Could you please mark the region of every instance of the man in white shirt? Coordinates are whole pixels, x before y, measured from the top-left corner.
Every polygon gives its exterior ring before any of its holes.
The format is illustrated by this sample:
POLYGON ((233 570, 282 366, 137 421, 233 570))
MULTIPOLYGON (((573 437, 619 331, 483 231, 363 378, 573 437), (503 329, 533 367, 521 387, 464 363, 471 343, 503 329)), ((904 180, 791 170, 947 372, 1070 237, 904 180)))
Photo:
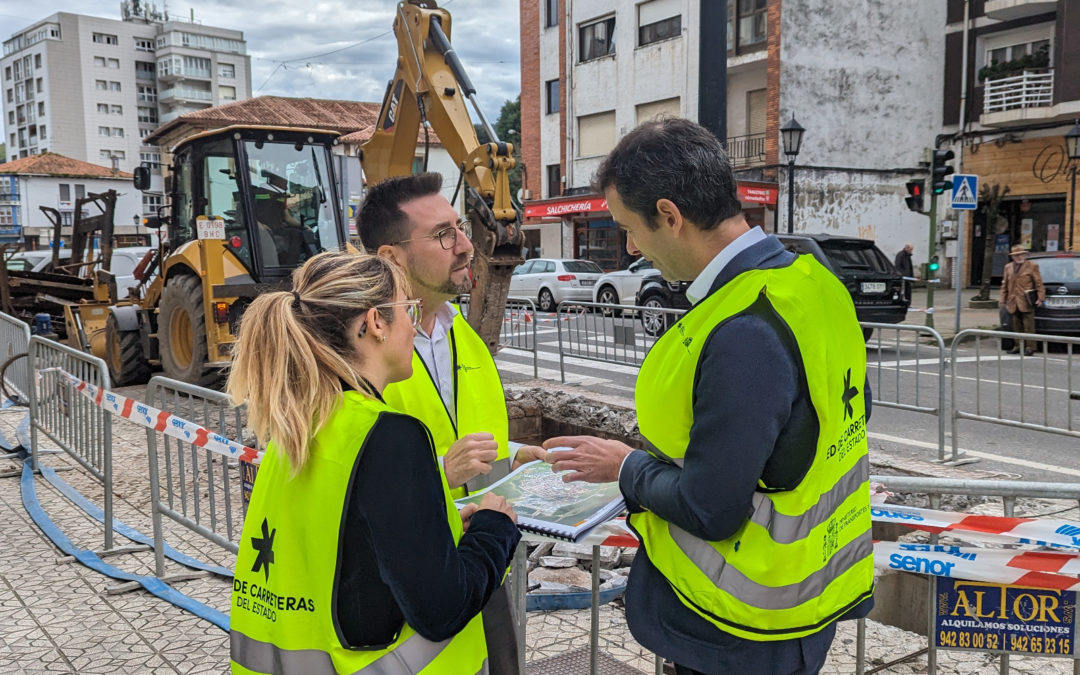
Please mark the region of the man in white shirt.
MULTIPOLYGON (((423 315, 414 343, 413 375, 406 381, 389 385, 382 394, 389 405, 422 420, 428 428, 453 497, 459 497, 504 475, 514 466, 546 456, 542 447, 510 445, 505 399, 498 372, 487 346, 463 318, 451 300, 472 290, 471 261, 473 252, 468 223, 441 194, 442 176, 434 172, 388 179, 369 189, 358 216, 358 231, 366 251, 393 259, 405 270, 414 297, 422 299, 423 315)), ((517 673, 518 664, 508 591, 495 593, 484 610, 491 673, 517 673)))

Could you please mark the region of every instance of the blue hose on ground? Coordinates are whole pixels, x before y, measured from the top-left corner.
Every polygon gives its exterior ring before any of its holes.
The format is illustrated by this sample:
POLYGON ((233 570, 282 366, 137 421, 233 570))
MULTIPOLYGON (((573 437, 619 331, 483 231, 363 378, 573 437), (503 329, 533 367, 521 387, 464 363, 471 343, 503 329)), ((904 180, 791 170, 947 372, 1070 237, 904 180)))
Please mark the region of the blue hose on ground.
MULTIPOLYGON (((105 517, 102 509, 88 500, 71 486, 61 479, 51 467, 41 465, 39 468, 43 477, 59 491, 77 506, 99 522, 104 523, 105 517)), ((209 572, 229 578, 233 578, 233 572, 227 568, 202 562, 175 549, 163 541, 163 552, 165 556, 187 567, 209 572)), ((153 538, 114 518, 113 523, 113 531, 137 543, 153 547, 153 538)))
POLYGON ((35 523, 48 538, 64 553, 73 557, 87 567, 118 580, 137 582, 153 595, 212 623, 228 633, 229 630, 229 616, 178 591, 156 577, 128 573, 106 563, 92 551, 77 548, 65 534, 52 522, 38 501, 32 468, 29 463, 24 460, 21 482, 21 490, 23 505, 35 523))

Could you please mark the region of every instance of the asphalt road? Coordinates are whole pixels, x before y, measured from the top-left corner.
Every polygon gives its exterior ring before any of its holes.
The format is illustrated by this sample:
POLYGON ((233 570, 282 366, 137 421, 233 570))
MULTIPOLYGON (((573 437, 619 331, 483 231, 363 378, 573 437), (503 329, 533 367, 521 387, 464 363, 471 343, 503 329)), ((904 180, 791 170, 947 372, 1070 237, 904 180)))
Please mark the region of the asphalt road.
MULTIPOLYGON (((939 419, 944 419, 943 437, 946 457, 952 457, 952 399, 961 413, 1014 421, 1012 426, 980 420, 959 419, 957 423, 957 447, 962 461, 976 460, 970 467, 1022 480, 1080 482, 1080 346, 1074 346, 1072 355, 1058 345, 1029 358, 1003 352, 996 340, 969 341, 939 350, 938 346, 903 328, 876 332, 868 342, 868 377, 876 404, 867 426, 871 448, 927 460, 938 458, 939 419), (1016 426, 1074 429, 1072 436, 1016 426), (956 381, 950 376, 950 362, 956 360, 956 381), (938 413, 940 393, 944 393, 944 411, 938 413), (939 373, 943 356, 945 378, 939 373)), ((638 365, 655 340, 644 334, 639 316, 609 317, 591 313, 567 316, 542 314, 510 316, 504 336, 515 346, 504 348, 496 358, 505 383, 533 380, 533 334, 537 345, 537 373, 539 378, 565 383, 566 389, 632 398, 638 365)))

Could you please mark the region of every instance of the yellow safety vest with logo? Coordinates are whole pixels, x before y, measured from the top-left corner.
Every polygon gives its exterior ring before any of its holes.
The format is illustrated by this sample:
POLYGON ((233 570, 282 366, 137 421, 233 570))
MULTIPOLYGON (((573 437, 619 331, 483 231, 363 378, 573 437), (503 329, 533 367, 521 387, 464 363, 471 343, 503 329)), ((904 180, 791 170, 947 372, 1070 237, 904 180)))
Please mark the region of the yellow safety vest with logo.
POLYGON ((774 312, 790 330, 797 345, 800 366, 820 428, 811 465, 797 487, 786 489, 759 481, 749 518, 735 534, 722 541, 705 541, 647 511, 631 515, 628 522, 639 535, 650 559, 687 607, 726 632, 755 641, 790 639, 815 633, 873 594, 874 574, 869 496, 869 466, 865 424, 865 346, 849 294, 832 273, 806 254, 787 267, 744 272, 700 302, 658 340, 641 367, 635 394, 640 430, 654 456, 682 467, 691 429, 695 378, 702 348, 713 330, 728 318, 750 310, 774 312))
MULTIPOLYGON (((508 422, 504 391, 497 368, 486 345, 458 311, 455 315, 448 336, 451 352, 456 419, 451 415, 438 391, 435 380, 416 350, 412 358, 413 374, 409 379, 388 385, 383 392, 384 398, 389 405, 421 420, 431 432, 436 452, 441 458, 456 440, 471 433, 491 432, 499 446, 496 461, 508 459, 508 422)), ((451 490, 453 498, 460 498, 468 494, 464 486, 451 490)))
MULTIPOLYGON (((363 650, 346 647, 334 619, 333 600, 338 574, 339 541, 346 495, 353 470, 369 433, 381 413, 394 411, 389 406, 350 390, 326 425, 316 434, 310 458, 299 474, 293 476, 289 461, 270 447, 264 456, 245 521, 236 564, 231 607, 231 664, 233 673, 285 673, 303 675, 456 675, 488 672, 485 634, 479 612, 454 638, 440 642, 427 641, 405 623, 390 646, 363 650)), ((443 479, 447 519, 456 543, 462 537, 462 522, 443 479)))

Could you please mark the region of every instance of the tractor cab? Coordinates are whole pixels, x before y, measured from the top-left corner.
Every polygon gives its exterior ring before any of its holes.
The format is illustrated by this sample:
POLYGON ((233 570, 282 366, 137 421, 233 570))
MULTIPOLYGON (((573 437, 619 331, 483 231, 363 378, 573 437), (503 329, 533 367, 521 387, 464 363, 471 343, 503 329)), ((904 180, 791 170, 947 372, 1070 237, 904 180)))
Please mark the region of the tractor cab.
POLYGON ((184 140, 173 151, 168 238, 171 251, 177 251, 190 242, 223 234, 224 247, 245 270, 250 282, 265 283, 287 280, 294 269, 319 252, 344 249, 347 235, 331 159, 331 146, 337 143, 336 134, 323 131, 252 127, 232 127, 200 134, 184 140), (200 228, 211 233, 200 236, 200 228))

